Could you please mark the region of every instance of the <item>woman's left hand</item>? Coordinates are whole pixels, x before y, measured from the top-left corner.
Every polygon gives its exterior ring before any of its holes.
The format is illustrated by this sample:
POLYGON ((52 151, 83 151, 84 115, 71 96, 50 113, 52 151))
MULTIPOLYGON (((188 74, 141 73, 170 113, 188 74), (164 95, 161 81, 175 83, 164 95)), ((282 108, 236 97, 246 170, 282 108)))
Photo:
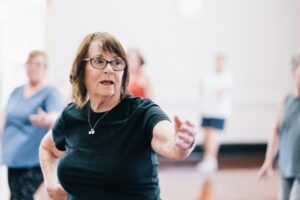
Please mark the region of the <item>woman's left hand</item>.
POLYGON ((195 142, 196 133, 197 133, 195 126, 189 121, 187 120, 183 122, 176 116, 174 118, 176 134, 175 143, 179 148, 186 150, 190 149, 194 144, 195 142))

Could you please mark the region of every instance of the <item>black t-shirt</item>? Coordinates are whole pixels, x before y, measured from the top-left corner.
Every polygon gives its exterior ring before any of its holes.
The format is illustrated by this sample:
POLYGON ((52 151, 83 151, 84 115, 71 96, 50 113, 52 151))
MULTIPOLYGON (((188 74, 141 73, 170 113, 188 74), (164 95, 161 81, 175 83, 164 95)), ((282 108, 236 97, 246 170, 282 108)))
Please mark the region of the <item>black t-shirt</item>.
MULTIPOLYGON (((61 158, 59 162, 57 171, 59 180, 62 186, 69 194, 69 199, 78 200, 158 200, 160 191, 157 170, 158 165, 156 153, 152 150, 151 145, 152 134, 154 126, 160 121, 169 119, 165 113, 159 107, 150 100, 130 96, 126 96, 124 99, 100 120, 95 129, 95 135, 89 135, 88 112, 90 102, 86 103, 81 109, 76 108, 74 103, 69 104, 64 110, 56 122, 53 128, 53 136, 57 149, 67 152, 61 158)), ((96 122, 104 113, 96 113, 91 111, 91 124, 93 127, 96 122)))

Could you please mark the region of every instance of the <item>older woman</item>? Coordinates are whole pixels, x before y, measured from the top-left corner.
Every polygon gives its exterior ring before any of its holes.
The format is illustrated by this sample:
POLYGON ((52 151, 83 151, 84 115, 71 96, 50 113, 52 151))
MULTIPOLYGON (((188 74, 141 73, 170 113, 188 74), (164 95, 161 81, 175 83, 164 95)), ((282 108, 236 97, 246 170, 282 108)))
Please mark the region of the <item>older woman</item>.
POLYGON ((295 83, 295 90, 291 93, 286 96, 282 102, 281 108, 279 110, 279 114, 275 124, 274 130, 269 140, 266 154, 264 163, 258 173, 258 177, 260 178, 271 175, 273 172, 273 163, 277 151, 279 148, 279 165, 281 180, 280 200, 300 200, 300 159, 299 155, 300 149, 300 102, 300 53, 292 58, 292 73, 295 83))
POLYGON ((5 112, 5 119, 3 140, 2 161, 8 168, 8 181, 12 200, 18 199, 27 200, 33 199, 33 195, 37 189, 41 184, 43 180, 43 176, 40 167, 38 155, 39 146, 42 139, 57 117, 62 106, 59 91, 52 86, 47 85, 45 81, 47 66, 47 57, 45 53, 41 51, 32 51, 29 55, 26 64, 26 71, 28 79, 28 83, 16 88, 12 93, 9 98, 5 112))
POLYGON ((174 125, 159 106, 148 100, 127 95, 128 73, 128 67, 125 52, 119 41, 107 33, 92 33, 85 37, 78 50, 74 60, 70 76, 70 80, 72 84, 74 103, 69 104, 64 110, 53 128, 44 138, 40 148, 40 159, 49 196, 53 199, 66 199, 67 192, 71 200, 94 200, 98 199, 113 200, 123 199, 138 200, 158 200, 160 195, 157 170, 158 165, 156 153, 172 159, 184 159, 192 151, 195 137, 195 127, 187 121, 183 122, 176 117, 174 125), (55 177, 56 160, 59 160, 57 171, 58 183, 55 177))

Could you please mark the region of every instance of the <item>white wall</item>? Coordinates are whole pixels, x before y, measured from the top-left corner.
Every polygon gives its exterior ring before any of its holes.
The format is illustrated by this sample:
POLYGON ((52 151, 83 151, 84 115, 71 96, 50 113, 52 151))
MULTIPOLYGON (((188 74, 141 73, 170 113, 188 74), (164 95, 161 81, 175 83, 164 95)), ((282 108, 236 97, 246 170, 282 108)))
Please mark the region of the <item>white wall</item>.
POLYGON ((27 80, 24 68, 24 64, 30 51, 34 49, 45 49, 45 26, 46 0, 29 0, 25 1, 19 0, 0 0, 0 73, 0 106, 1 108, 5 106, 9 95, 15 87, 23 83, 27 80))
POLYGON ((297 38, 296 37, 297 41, 297 52, 300 52, 300 21, 299 23, 300 19, 300 11, 299 13, 300 7, 300 1, 295 0, 297 1, 296 2, 295 10, 297 10, 296 13, 297 13, 296 18, 297 19, 296 22, 297 24, 295 25, 297 30, 296 32, 297 38))
POLYGON ((299 9, 297 0, 226 0, 204 0, 202 13, 196 19, 190 20, 183 18, 178 11, 175 0, 154 0, 150 1, 132 0, 121 1, 115 0, 63 0, 53 0, 48 13, 47 42, 52 67, 51 78, 56 79, 62 79, 67 80, 73 56, 84 35, 96 31, 106 31, 112 33, 124 44, 125 48, 134 46, 141 48, 146 58, 148 70, 152 77, 158 103, 172 116, 177 113, 181 116, 190 118, 197 124, 200 108, 198 90, 198 84, 201 78, 211 70, 214 64, 214 54, 221 51, 226 53, 228 60, 227 64, 234 70, 237 85, 234 92, 234 106, 233 115, 228 125, 223 141, 244 143, 265 142, 271 130, 280 97, 291 89, 292 83, 290 76, 290 59, 299 47, 299 9))

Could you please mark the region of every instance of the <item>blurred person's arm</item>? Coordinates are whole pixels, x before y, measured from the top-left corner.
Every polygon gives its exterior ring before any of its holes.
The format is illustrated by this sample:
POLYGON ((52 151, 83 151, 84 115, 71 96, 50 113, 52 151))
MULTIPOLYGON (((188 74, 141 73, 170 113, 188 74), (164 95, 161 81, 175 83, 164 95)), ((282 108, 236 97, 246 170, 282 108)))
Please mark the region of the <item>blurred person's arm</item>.
POLYGON ((31 123, 37 126, 49 128, 51 128, 55 121, 59 115, 59 112, 54 111, 49 113, 45 112, 42 108, 38 108, 37 114, 32 115, 31 114, 29 118, 31 122, 31 123))
POLYGON ((283 112, 284 103, 286 98, 283 99, 281 103, 278 114, 277 119, 276 118, 274 129, 268 141, 267 150, 265 155, 265 159, 263 164, 258 173, 257 176, 259 179, 265 177, 269 176, 273 174, 273 162, 275 158, 276 154, 278 150, 279 144, 279 137, 280 132, 279 131, 280 127, 280 123, 283 112))
POLYGON ((39 157, 43 174, 44 178, 44 180, 47 192, 50 198, 54 200, 66 200, 67 198, 67 193, 66 193, 58 182, 57 176, 56 173, 57 163, 59 159, 59 158, 66 152, 58 150, 55 146, 55 144, 52 135, 52 131, 50 130, 45 136, 42 141, 40 146, 39 153, 39 157))
POLYGON ((37 108, 37 113, 29 116, 29 119, 33 125, 47 128, 51 128, 54 123, 59 115, 60 111, 62 107, 62 100, 61 95, 57 88, 53 87, 52 87, 49 92, 48 96, 45 100, 43 108, 41 107, 37 108))
POLYGON ((187 157, 191 153, 195 146, 195 140, 196 130, 193 124, 192 125, 189 121, 181 122, 178 117, 175 117, 175 125, 169 121, 165 120, 161 121, 154 126, 153 133, 153 137, 151 143, 153 150, 157 153, 164 157, 177 160, 181 160, 187 157))

